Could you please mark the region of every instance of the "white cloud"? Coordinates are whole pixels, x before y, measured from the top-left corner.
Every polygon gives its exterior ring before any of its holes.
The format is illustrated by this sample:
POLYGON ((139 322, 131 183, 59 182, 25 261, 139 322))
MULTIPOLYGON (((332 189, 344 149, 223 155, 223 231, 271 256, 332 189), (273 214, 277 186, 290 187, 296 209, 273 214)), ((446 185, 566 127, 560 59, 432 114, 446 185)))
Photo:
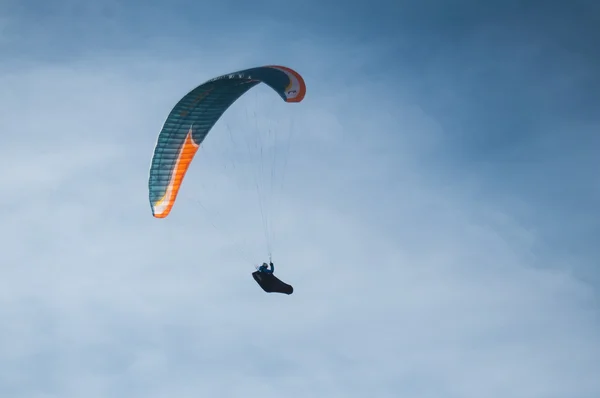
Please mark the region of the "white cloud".
MULTIPOLYGON (((292 296, 265 295, 251 279, 251 261, 263 261, 263 235, 252 189, 246 192, 241 170, 224 169, 232 159, 214 155, 226 152, 226 126, 238 127, 245 116, 243 106, 230 109, 230 116, 213 131, 223 133, 199 153, 172 214, 165 220, 152 219, 147 199, 147 173, 156 135, 171 105, 188 89, 207 78, 198 71, 174 74, 181 66, 147 58, 144 78, 135 72, 141 65, 128 59, 29 69, 1 81, 11 89, 0 92, 3 111, 0 130, 14 132, 0 149, 3 162, 2 176, 4 216, 2 238, 5 250, 0 288, 0 393, 13 397, 104 397, 108 395, 138 397, 247 396, 412 397, 587 397, 599 392, 597 322, 592 316, 593 294, 560 267, 551 270, 535 267, 551 259, 551 253, 530 253, 537 234, 520 226, 509 216, 472 200, 460 179, 439 183, 426 151, 437 144, 441 128, 417 108, 404 104, 398 93, 373 93, 371 86, 335 87, 340 106, 332 109, 335 99, 308 95, 305 103, 297 106, 264 100, 281 111, 280 122, 294 116, 294 143, 280 213, 276 265, 278 274, 297 289, 292 296), (196 198, 216 212, 217 230, 210 225, 196 198)), ((219 63, 204 55, 207 71, 219 63)), ((315 77, 307 82, 309 89, 322 83, 315 77)))

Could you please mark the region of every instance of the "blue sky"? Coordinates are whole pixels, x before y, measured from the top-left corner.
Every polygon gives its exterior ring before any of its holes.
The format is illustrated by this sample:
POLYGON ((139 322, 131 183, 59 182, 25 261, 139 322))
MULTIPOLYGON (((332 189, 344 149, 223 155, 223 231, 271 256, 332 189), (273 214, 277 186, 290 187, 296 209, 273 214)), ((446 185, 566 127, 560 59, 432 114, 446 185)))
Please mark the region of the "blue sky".
MULTIPOLYGON (((437 1, 348 3, 344 8, 327 1, 301 3, 223 1, 214 6, 195 1, 0 2, 0 125, 2 145, 3 260, 0 287, 0 396, 15 397, 280 397, 553 397, 586 398, 600 396, 600 349, 598 307, 599 213, 599 93, 598 3, 545 1, 528 7, 516 2, 437 1), (303 104, 285 104, 265 88, 257 88, 231 107, 207 139, 191 167, 173 212, 166 220, 153 220, 147 198, 148 167, 159 128, 174 103, 193 87, 216 75, 262 64, 282 64, 300 71, 309 87, 303 104), (271 139, 275 133, 291 146, 285 169, 279 157, 274 171, 283 182, 272 190, 273 252, 278 275, 297 289, 290 297, 264 294, 251 280, 252 264, 265 260, 266 244, 252 173, 258 164, 242 143, 258 134, 271 139)), ((283 155, 283 145, 265 148, 283 155)))

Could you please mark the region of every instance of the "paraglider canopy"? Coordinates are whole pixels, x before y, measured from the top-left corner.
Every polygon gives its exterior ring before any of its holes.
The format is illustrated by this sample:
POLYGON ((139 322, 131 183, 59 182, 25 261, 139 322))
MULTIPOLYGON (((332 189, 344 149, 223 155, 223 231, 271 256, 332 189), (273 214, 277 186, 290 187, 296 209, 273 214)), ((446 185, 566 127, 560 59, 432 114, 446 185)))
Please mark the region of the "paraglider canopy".
POLYGON ((200 145, 215 124, 229 107, 241 96, 257 84, 264 83, 273 89, 286 103, 300 103, 306 94, 306 87, 303 79, 299 73, 287 67, 272 65, 248 69, 219 76, 202 84, 184 96, 170 112, 159 134, 152 159, 148 182, 149 198, 153 216, 157 218, 164 218, 168 216, 175 202, 184 177, 200 145))

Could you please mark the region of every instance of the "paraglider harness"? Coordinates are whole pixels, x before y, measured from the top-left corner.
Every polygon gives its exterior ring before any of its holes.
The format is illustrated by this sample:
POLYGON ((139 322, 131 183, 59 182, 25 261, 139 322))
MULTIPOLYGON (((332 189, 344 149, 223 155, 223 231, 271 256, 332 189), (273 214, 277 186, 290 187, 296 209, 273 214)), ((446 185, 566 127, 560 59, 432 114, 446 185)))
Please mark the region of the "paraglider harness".
POLYGON ((273 274, 274 270, 274 266, 271 260, 269 263, 270 270, 266 263, 263 263, 256 271, 252 273, 254 279, 265 292, 270 293, 280 293, 289 295, 293 293, 293 288, 291 285, 287 284, 279 279, 273 274))

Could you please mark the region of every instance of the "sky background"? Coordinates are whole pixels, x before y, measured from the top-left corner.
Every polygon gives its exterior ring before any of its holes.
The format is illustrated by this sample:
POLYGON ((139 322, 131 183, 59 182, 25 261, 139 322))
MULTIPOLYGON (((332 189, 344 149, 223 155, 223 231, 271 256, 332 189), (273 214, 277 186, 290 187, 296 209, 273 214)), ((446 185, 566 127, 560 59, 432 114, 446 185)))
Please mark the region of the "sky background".
MULTIPOLYGON (((298 2, 225 0, 211 4, 198 1, 0 1, 0 185, 2 189, 0 304, 0 396, 15 398, 178 397, 247 397, 590 398, 600 396, 599 238, 600 234, 600 112, 600 3, 593 1, 378 1, 341 3, 327 0, 298 2), (151 217, 146 180, 157 135, 171 107, 193 87, 217 75, 264 64, 282 64, 296 69, 306 79, 307 95, 301 104, 286 104, 266 88, 257 87, 232 106, 211 132, 190 168, 175 207, 166 220, 151 217), (273 258, 278 276, 295 287, 293 296, 264 294, 251 278, 252 266, 266 260, 268 252, 252 172, 259 170, 259 147, 242 144, 262 133, 265 152, 277 154, 271 201, 273 258)), ((261 179, 268 188, 269 168, 261 179)))

